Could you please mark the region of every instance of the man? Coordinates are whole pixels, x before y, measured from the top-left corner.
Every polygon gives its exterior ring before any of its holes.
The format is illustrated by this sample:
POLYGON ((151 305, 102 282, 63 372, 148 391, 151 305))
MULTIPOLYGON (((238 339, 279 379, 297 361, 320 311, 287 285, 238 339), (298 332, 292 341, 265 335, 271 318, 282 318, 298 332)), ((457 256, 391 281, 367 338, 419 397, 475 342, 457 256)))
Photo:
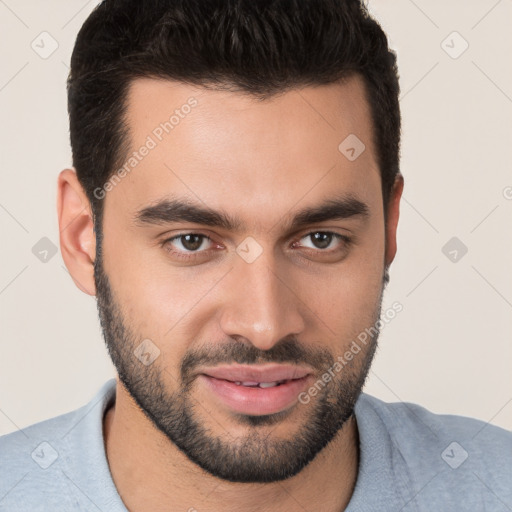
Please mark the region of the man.
POLYGON ((168 0, 105 0, 91 13, 76 39, 68 85, 73 169, 63 170, 58 179, 58 210, 63 258, 78 288, 96 298, 105 340, 118 374, 84 407, 0 438, 0 510, 203 511, 338 511, 510 510, 512 506, 511 433, 474 419, 434 414, 416 404, 387 404, 362 392, 377 345, 383 293, 397 248, 396 235, 403 181, 398 165, 400 126, 396 61, 382 30, 357 0, 244 1, 168 0))

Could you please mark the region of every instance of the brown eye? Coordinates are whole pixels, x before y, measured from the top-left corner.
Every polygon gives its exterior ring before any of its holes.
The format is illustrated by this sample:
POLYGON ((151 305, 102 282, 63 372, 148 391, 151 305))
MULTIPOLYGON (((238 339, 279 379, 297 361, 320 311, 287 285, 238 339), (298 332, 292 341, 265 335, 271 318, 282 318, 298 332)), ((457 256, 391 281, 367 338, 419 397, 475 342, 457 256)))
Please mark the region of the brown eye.
POLYGON ((186 250, 191 251, 196 251, 202 246, 203 239, 202 235, 192 234, 188 234, 184 235, 181 235, 177 238, 181 239, 181 244, 186 250))
POLYGON ((197 233, 183 233, 165 240, 162 244, 169 253, 179 258, 190 258, 205 252, 209 249, 208 243, 204 242, 211 242, 211 239, 205 235, 197 233))
MULTIPOLYGON (((300 240, 306 240, 308 239, 312 242, 313 246, 309 246, 301 244, 305 247, 313 249, 317 249, 323 252, 330 247, 332 248, 333 241, 344 242, 347 246, 350 242, 350 238, 346 236, 337 233, 331 232, 318 231, 309 233, 300 240)), ((345 245, 342 243, 337 243, 338 247, 345 245)), ((336 250, 336 247, 333 249, 336 250)))

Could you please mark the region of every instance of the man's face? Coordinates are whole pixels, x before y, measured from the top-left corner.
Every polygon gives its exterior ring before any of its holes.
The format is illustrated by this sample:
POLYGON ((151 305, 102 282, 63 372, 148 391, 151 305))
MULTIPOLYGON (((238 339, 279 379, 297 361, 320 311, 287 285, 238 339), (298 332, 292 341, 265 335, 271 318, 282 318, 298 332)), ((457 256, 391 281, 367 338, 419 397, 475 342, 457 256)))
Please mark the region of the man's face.
POLYGON ((167 81, 140 79, 132 83, 127 106, 132 151, 139 152, 126 167, 130 171, 108 191, 104 200, 103 240, 95 264, 96 291, 104 336, 123 385, 151 421, 194 462, 215 476, 236 482, 268 482, 295 476, 335 436, 350 417, 369 370, 378 337, 374 336, 340 371, 331 368, 363 331, 378 322, 386 278, 384 221, 380 176, 375 157, 371 120, 361 81, 354 77, 345 83, 294 90, 262 102, 238 93, 213 91, 167 81), (190 207, 170 211, 165 205, 150 209, 164 200, 186 201, 188 205, 221 212, 239 225, 228 226, 192 216, 190 207), (292 224, 298 213, 340 199, 353 201, 338 216, 307 218, 305 224, 292 224), (252 367, 271 372, 266 374, 247 373, 252 367), (161 127, 175 113, 170 125, 161 127))

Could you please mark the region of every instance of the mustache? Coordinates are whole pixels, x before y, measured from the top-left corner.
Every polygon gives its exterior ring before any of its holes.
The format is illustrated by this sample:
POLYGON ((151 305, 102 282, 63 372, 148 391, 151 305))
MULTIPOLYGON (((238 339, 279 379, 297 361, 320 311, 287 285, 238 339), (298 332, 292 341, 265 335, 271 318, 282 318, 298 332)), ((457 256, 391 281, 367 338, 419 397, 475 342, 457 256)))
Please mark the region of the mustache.
POLYGON ((286 363, 309 366, 321 372, 333 365, 335 361, 334 357, 328 349, 322 347, 320 342, 318 348, 303 345, 294 338, 285 338, 267 350, 260 349, 251 344, 232 337, 232 341, 228 343, 209 343, 188 352, 183 359, 180 368, 182 381, 187 385, 194 379, 197 369, 204 365, 213 366, 223 364, 252 364, 275 363, 286 363))

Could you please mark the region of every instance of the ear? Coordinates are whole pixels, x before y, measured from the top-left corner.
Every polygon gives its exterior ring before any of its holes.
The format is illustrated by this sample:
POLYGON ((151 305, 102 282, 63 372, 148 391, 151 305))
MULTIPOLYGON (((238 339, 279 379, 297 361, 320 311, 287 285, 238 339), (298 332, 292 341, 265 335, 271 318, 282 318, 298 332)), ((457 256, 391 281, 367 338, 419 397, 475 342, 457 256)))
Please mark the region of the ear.
POLYGON ((66 169, 61 171, 58 178, 57 209, 59 225, 61 253, 66 266, 77 287, 82 291, 90 295, 95 295, 94 270, 94 262, 96 251, 96 240, 90 203, 78 179, 74 169, 66 169))
POLYGON ((397 248, 396 234, 399 217, 399 209, 400 201, 404 185, 403 174, 398 173, 395 179, 388 205, 386 229, 386 242, 385 265, 388 266, 392 263, 396 254, 397 248))

